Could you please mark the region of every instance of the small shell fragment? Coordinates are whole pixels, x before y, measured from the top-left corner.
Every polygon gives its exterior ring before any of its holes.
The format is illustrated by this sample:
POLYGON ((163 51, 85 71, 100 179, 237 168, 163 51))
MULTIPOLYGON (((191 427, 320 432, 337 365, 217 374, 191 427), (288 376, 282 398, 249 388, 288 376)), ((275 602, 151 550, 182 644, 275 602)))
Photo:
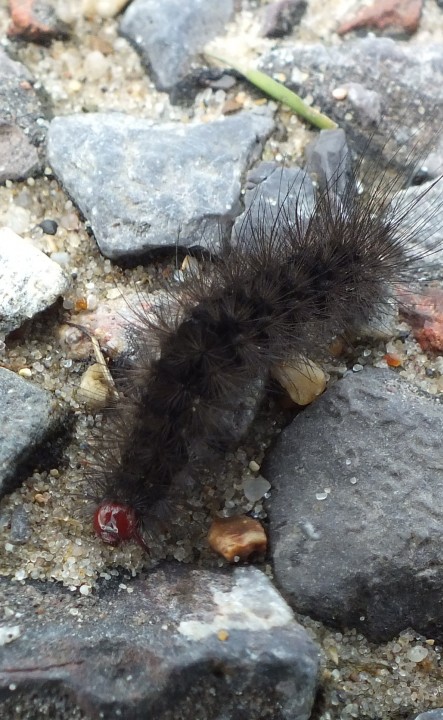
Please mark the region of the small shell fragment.
POLYGON ((254 553, 262 554, 266 551, 267 545, 267 540, 265 532, 261 524, 256 520, 247 516, 236 516, 228 518, 215 518, 208 533, 208 539, 210 547, 216 552, 230 562, 235 562, 237 558, 244 560, 248 558, 254 553))
POLYGON ((76 394, 78 402, 84 402, 91 410, 98 410, 109 404, 111 400, 115 395, 115 389, 109 383, 106 371, 101 363, 95 363, 86 370, 81 379, 80 386, 76 394))
POLYGON ((309 404, 319 395, 323 392, 326 386, 326 376, 322 369, 310 360, 294 360, 274 365, 271 369, 271 374, 287 392, 293 402, 300 406, 304 406, 309 404))

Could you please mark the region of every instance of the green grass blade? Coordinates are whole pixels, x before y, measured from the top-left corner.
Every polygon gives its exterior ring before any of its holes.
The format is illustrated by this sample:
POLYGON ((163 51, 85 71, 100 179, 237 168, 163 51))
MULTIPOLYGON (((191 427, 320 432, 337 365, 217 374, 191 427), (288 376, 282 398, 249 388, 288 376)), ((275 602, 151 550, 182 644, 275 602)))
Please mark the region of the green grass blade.
POLYGON ((274 99, 285 104, 295 112, 313 125, 321 129, 334 129, 338 127, 336 123, 328 117, 317 111, 308 105, 295 93, 287 88, 282 84, 263 72, 255 69, 245 70, 234 64, 226 60, 213 56, 209 56, 214 59, 222 62, 231 67, 242 75, 252 84, 274 99))

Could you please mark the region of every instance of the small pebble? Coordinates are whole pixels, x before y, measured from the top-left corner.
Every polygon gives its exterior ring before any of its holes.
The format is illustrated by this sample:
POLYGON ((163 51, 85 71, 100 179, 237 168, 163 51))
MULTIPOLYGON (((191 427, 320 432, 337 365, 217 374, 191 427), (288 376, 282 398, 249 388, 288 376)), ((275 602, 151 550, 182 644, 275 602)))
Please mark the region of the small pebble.
POLYGON ((270 490, 271 486, 267 480, 261 476, 258 476, 254 478, 250 478, 245 480, 242 485, 244 494, 247 500, 251 502, 256 502, 259 500, 270 490))
POLYGON ((408 657, 413 663, 418 663, 424 660, 427 656, 429 652, 428 648, 425 648, 419 645, 411 648, 408 652, 408 657))
POLYGON ((348 92, 347 88, 343 87, 337 87, 332 90, 332 97, 336 100, 341 101, 346 99, 348 94, 348 92))
POLYGON ((20 626, 7 626, 0 628, 0 646, 11 643, 18 638, 21 634, 21 630, 20 626))
POLYGON ((58 227, 58 225, 56 221, 49 219, 44 219, 39 225, 45 234, 50 235, 55 235, 57 231, 58 227))
POLYGON ((223 557, 230 562, 238 562, 240 559, 245 560, 254 553, 265 553, 267 546, 267 540, 265 532, 261 524, 256 520, 247 516, 235 516, 230 518, 215 518, 211 526, 208 535, 208 540, 211 548, 223 557))
POLYGON ((32 377, 32 371, 30 368, 24 367, 26 368, 21 368, 18 372, 18 374, 22 377, 27 378, 27 379, 32 377))

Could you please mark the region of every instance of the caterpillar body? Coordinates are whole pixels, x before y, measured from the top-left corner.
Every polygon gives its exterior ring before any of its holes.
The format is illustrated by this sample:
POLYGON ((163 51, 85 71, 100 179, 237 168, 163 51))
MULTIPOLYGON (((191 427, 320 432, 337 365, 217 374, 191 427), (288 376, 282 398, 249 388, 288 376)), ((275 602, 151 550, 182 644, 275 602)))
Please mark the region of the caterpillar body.
POLYGON ((196 443, 213 444, 221 437, 220 417, 223 410, 232 407, 247 382, 268 372, 272 365, 289 357, 312 358, 333 335, 357 329, 390 302, 393 284, 405 282, 414 264, 426 253, 416 241, 421 220, 408 224, 407 219, 429 187, 409 202, 391 200, 401 181, 397 178, 390 182, 382 172, 368 194, 358 192, 358 170, 350 170, 348 162, 340 164, 321 190, 307 216, 302 189, 291 206, 288 202, 290 187, 273 209, 257 197, 236 232, 235 243, 224 246, 206 272, 192 274, 171 300, 177 309, 174 317, 160 311, 155 321, 139 316, 137 367, 129 371, 123 396, 105 412, 106 433, 95 444, 90 479, 96 504, 94 530, 107 543, 114 544, 133 539, 148 550, 146 536, 153 524, 167 512, 172 486, 192 461, 196 443), (161 356, 151 360, 149 346, 155 332, 161 356))

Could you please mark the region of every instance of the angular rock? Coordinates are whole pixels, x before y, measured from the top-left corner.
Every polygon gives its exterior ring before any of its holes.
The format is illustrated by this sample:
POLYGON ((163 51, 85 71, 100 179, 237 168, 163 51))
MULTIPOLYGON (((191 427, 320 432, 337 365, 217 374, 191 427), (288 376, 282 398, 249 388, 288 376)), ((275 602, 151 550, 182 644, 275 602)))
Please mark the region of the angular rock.
POLYGON ((265 6, 264 11, 264 15, 261 32, 263 36, 272 38, 281 37, 291 32, 295 25, 298 25, 306 10, 307 4, 307 0, 278 0, 277 2, 273 2, 265 6))
POLYGON ((314 176, 321 191, 330 186, 333 181, 334 189, 340 196, 344 191, 348 183, 349 175, 351 168, 351 157, 344 130, 340 128, 335 130, 322 130, 315 140, 308 145, 305 152, 307 162, 306 171, 314 176))
POLYGON ((46 119, 49 113, 47 101, 42 99, 41 91, 37 92, 34 86, 35 82, 29 72, 24 65, 9 58, 4 51, 0 49, 0 184, 8 180, 19 180, 36 175, 40 171, 43 152, 43 147, 46 131, 46 119))
POLYGON ((53 304, 66 290, 69 284, 69 280, 59 265, 33 246, 31 242, 22 238, 8 228, 0 228, 0 333, 8 333, 22 325, 24 321, 53 304))
POLYGON ((222 33, 233 12, 233 0, 218 2, 211 0, 161 0, 134 0, 125 12, 120 25, 120 31, 134 46, 139 53, 151 74, 157 88, 170 93, 172 102, 191 102, 193 93, 192 70, 198 67, 198 55, 212 38, 222 33))
POLYGON ((16 374, 4 368, 0 368, 0 497, 4 495, 12 486, 17 484, 16 477, 38 446, 42 444, 45 439, 54 433, 60 422, 60 413, 57 408, 57 404, 52 395, 20 377, 16 374))
POLYGON ((443 427, 443 405, 417 393, 404 381, 389 371, 366 369, 338 382, 294 420, 282 433, 263 471, 273 488, 268 507, 270 519, 270 542, 276 582, 296 610, 341 627, 355 627, 372 640, 386 640, 409 626, 429 637, 443 637, 443 624, 439 603, 443 587, 443 571, 440 560, 443 550, 440 512, 443 481, 441 438, 443 427))
POLYGON ((90 223, 101 252, 112 259, 141 255, 149 250, 180 245, 214 247, 226 233, 238 213, 242 175, 261 152, 263 142, 273 129, 273 119, 267 114, 243 113, 211 123, 194 124, 185 126, 170 124, 155 127, 148 121, 115 114, 92 114, 57 118, 51 124, 48 137, 48 157, 53 170, 90 223))
POLYGON ((57 588, 45 588, 51 599, 41 596, 31 585, 8 590, 4 599, 11 611, 19 609, 23 614, 10 625, 20 624, 15 639, 5 646, 0 659, 0 685, 6 716, 20 702, 34 717, 38 708, 52 700, 54 720, 69 719, 74 708, 85 718, 113 718, 175 720, 258 717, 264 720, 309 720, 318 678, 318 660, 316 647, 307 634, 294 620, 291 611, 263 573, 253 568, 236 569, 233 573, 202 571, 170 564, 140 579, 101 592, 99 598, 80 598, 60 592, 57 588), (68 696, 70 700, 68 713, 64 700, 68 696), (27 602, 20 601, 27 594, 27 602))
POLYGON ((271 162, 262 162, 248 174, 244 199, 245 209, 243 213, 236 218, 232 234, 232 243, 237 244, 241 235, 241 242, 246 244, 258 235, 262 237, 264 232, 276 232, 281 220, 283 229, 292 218, 295 222, 297 216, 294 210, 296 206, 301 216, 307 218, 312 212, 315 201, 313 185, 311 180, 305 171, 296 166, 291 168, 283 167, 271 162))
POLYGON ((399 192, 395 197, 393 201, 400 211, 404 213, 404 218, 400 232, 409 233, 414 237, 414 250, 425 253, 418 263, 427 277, 435 278, 439 276, 443 267, 443 215, 442 182, 430 181, 428 183, 399 192))

